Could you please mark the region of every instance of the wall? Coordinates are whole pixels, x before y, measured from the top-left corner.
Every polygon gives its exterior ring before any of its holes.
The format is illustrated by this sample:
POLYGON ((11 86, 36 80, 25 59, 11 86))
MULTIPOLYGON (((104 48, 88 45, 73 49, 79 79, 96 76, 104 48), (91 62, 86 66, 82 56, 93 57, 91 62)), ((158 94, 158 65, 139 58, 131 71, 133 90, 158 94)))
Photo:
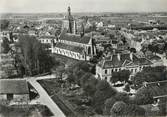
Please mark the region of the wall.
MULTIPOLYGON (((16 103, 21 102, 25 104, 29 101, 29 94, 14 94, 13 96, 13 100, 10 102, 15 102, 16 103)), ((0 100, 6 100, 7 102, 7 94, 0 94, 0 100)))
POLYGON ((14 98, 13 101, 14 102, 18 102, 19 104, 19 102, 27 104, 26 103, 28 102, 29 98, 29 94, 24 94, 20 95, 19 93, 19 95, 15 94, 13 98, 14 98))
POLYGON ((82 54, 68 50, 63 49, 55 47, 52 49, 52 53, 56 53, 62 55, 75 59, 80 60, 85 60, 85 56, 86 55, 82 54))
POLYGON ((5 94, 0 94, 0 100, 4 100, 8 98, 7 97, 5 94))

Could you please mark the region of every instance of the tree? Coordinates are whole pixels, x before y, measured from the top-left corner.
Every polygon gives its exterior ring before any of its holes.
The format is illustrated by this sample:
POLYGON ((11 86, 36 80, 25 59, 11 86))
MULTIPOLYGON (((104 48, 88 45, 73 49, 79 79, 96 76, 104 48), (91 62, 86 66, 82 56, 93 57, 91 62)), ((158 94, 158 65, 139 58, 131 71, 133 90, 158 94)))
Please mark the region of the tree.
POLYGON ((123 114, 125 116, 130 116, 134 117, 145 116, 145 109, 137 105, 133 104, 128 104, 128 106, 127 104, 123 114))
POLYGON ((97 90, 101 90, 102 91, 110 88, 110 85, 109 84, 106 80, 102 80, 98 82, 97 87, 96 85, 97 90))
POLYGON ((124 91, 129 92, 130 92, 130 85, 129 84, 125 84, 124 91))
POLYGON ((141 50, 144 54, 146 53, 148 45, 147 44, 143 44, 141 50))
POLYGON ((70 87, 72 83, 75 83, 75 79, 76 80, 74 76, 75 75, 69 74, 67 80, 70 84, 70 87))
POLYGON ((119 72, 120 76, 119 80, 122 81, 123 81, 127 82, 129 78, 130 74, 130 71, 128 70, 122 70, 120 71, 119 72))
POLYGON ((113 97, 111 97, 106 100, 104 106, 105 104, 104 110, 103 112, 105 113, 103 114, 110 115, 110 111, 113 106, 117 100, 113 97))
POLYGON ((106 99, 111 97, 112 96, 113 96, 118 92, 110 86, 107 81, 103 80, 102 80, 100 81, 99 81, 96 87, 97 90, 96 91, 94 95, 95 110, 97 111, 101 110, 99 111, 102 112, 104 105, 104 103, 106 99))
POLYGON ((137 92, 133 100, 134 100, 134 103, 140 105, 148 104, 152 104, 153 102, 153 96, 149 90, 147 88, 143 87, 144 88, 140 88, 137 92))
POLYGON ((96 90, 96 86, 98 82, 99 81, 95 78, 93 78, 95 77, 91 75, 90 77, 89 75, 89 77, 86 81, 83 86, 83 90, 84 90, 86 95, 89 96, 91 96, 91 98, 94 94, 96 90))
POLYGON ((128 116, 126 117, 130 116, 134 116, 132 117, 136 116, 135 117, 141 116, 145 116, 145 110, 137 105, 133 104, 127 104, 121 101, 119 101, 115 103, 111 109, 111 111, 110 111, 112 116, 116 116, 114 117, 121 116, 126 116, 124 117, 128 116))
POLYGON ((96 31, 96 27, 97 28, 95 23, 94 22, 90 28, 90 31, 96 31))
POLYGON ((25 71, 24 73, 29 76, 36 74, 42 73, 49 72, 53 65, 54 65, 52 57, 49 54, 46 50, 44 46, 33 36, 24 35, 20 35, 19 38, 18 47, 20 48, 21 52, 22 53, 17 53, 16 51, 16 55, 18 56, 17 60, 18 59, 20 60, 23 67, 24 67, 25 71))
POLYGON ((80 82, 81 85, 84 89, 85 85, 88 85, 86 84, 90 78, 92 74, 88 73, 86 75, 86 73, 81 77, 80 82))
POLYGON ((158 52, 159 48, 158 49, 158 44, 154 43, 156 44, 149 44, 148 47, 149 50, 156 54, 158 52))
POLYGON ((4 30, 7 29, 10 23, 8 20, 0 20, 0 30, 4 30))
POLYGON ((167 109, 166 105, 167 103, 167 99, 166 98, 162 98, 160 101, 158 106, 160 110, 159 113, 158 117, 159 116, 166 116, 167 114, 167 109))
POLYGON ((112 116, 122 116, 123 115, 126 108, 127 104, 121 101, 117 101, 119 102, 116 102, 113 106, 110 111, 112 116))
POLYGON ((137 104, 143 105, 146 104, 152 104, 154 100, 153 99, 154 96, 158 96, 165 95, 167 92, 166 88, 166 84, 161 84, 160 86, 156 84, 152 85, 146 87, 143 87, 137 90, 137 92, 134 98, 134 102, 137 104))
POLYGON ((111 80, 112 83, 114 83, 118 81, 124 82, 123 81, 127 82, 129 78, 130 74, 130 71, 128 70, 122 70, 118 72, 113 72, 111 80))
POLYGON ((115 84, 118 80, 119 82, 119 74, 117 72, 113 72, 112 75, 112 79, 111 77, 110 81, 115 84))
POLYGON ((123 92, 120 92, 116 93, 117 94, 113 97, 118 101, 122 101, 126 103, 130 102, 129 101, 129 95, 127 93, 123 92))
POLYGON ((58 78, 62 79, 63 75, 63 74, 65 71, 65 69, 63 65, 61 65, 57 67, 56 70, 56 74, 58 77, 58 78))
POLYGON ((163 66, 158 66, 156 67, 147 67, 142 70, 142 72, 137 73, 134 77, 132 81, 135 86, 136 90, 137 89, 143 86, 143 82, 154 82, 158 81, 167 80, 167 73, 165 69, 167 68, 163 66))
POLYGON ((10 44, 9 40, 5 37, 4 36, 3 41, 1 45, 1 49, 2 53, 8 53, 10 49, 9 43, 10 44))

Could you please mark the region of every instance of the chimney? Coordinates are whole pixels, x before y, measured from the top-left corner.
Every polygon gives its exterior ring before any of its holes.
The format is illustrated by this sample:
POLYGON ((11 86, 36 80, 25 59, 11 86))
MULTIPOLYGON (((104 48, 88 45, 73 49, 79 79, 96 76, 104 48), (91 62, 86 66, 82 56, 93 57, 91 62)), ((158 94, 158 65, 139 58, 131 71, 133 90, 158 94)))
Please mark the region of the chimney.
POLYGON ((121 57, 119 53, 117 54, 117 58, 120 62, 121 58, 121 57))
POLYGON ((114 55, 116 53, 114 48, 113 53, 114 55))
POLYGON ((133 53, 130 53, 130 60, 134 61, 133 60, 133 53))

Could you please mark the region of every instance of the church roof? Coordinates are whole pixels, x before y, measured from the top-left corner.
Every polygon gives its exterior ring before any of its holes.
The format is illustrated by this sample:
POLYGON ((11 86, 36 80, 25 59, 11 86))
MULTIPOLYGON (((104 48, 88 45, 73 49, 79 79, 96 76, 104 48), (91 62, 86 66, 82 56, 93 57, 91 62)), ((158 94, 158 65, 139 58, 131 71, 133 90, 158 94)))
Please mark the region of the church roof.
POLYGON ((55 47, 57 47, 63 49, 68 50, 79 53, 83 53, 84 49, 85 48, 81 47, 69 45, 62 43, 56 43, 55 47))
POLYGON ((78 43, 87 44, 90 42, 91 38, 90 36, 86 35, 82 37, 79 35, 70 34, 66 33, 62 33, 59 38, 60 40, 64 40, 78 43))

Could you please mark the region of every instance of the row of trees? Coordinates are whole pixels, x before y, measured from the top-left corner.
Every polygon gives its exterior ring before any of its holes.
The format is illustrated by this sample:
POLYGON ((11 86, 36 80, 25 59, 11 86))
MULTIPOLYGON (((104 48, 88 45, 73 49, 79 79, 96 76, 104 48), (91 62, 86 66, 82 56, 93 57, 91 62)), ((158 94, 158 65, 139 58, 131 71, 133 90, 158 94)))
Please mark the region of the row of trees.
MULTIPOLYGON (((155 100, 152 98, 155 96, 159 96, 167 94, 166 85, 166 83, 156 83, 146 86, 148 87, 143 87, 143 83, 146 82, 156 82, 158 81, 167 80, 167 76, 166 67, 164 66, 159 66, 155 67, 150 67, 144 68, 142 72, 137 73, 132 82, 135 86, 136 89, 138 89, 137 92, 134 97, 133 102, 134 103, 136 103, 138 105, 145 105, 154 103, 155 100)), ((166 107, 164 103, 167 102, 162 100, 164 99, 161 99, 161 101, 158 106, 159 108, 160 109, 158 114, 164 116, 166 112, 165 109, 166 107)))
POLYGON ((142 70, 142 71, 137 73, 134 77, 132 81, 132 82, 137 90, 139 88, 142 87, 144 82, 154 82, 158 81, 167 80, 167 74, 166 67, 164 66, 159 66, 155 67, 147 67, 142 70))
POLYGON ((13 51, 13 55, 15 59, 15 66, 18 72, 21 76, 26 75, 31 76, 37 74, 48 72, 49 72, 52 67, 54 64, 54 63, 51 56, 50 57, 49 53, 45 47, 45 46, 40 43, 35 37, 26 35, 19 36, 19 40, 17 44, 16 42, 16 48, 14 52, 13 51))
POLYGON ((118 72, 113 72, 111 80, 112 83, 115 83, 119 81, 124 82, 128 82, 130 74, 131 74, 129 70, 122 70, 118 72))
POLYGON ((149 44, 143 45, 141 51, 144 53, 148 52, 146 51, 151 51, 151 52, 156 54, 157 53, 162 54, 167 51, 167 42, 166 42, 163 40, 160 41, 162 42, 154 41, 153 43, 149 44))

